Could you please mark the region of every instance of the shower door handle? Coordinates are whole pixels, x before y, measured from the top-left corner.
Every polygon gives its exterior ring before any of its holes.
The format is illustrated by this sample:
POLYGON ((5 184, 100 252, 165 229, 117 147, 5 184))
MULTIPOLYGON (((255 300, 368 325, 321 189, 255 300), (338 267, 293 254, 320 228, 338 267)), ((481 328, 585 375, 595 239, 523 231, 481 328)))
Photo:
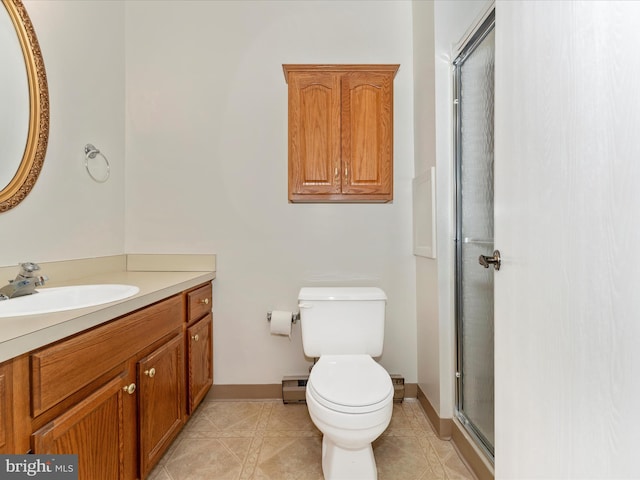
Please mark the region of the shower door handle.
POLYGON ((479 264, 485 268, 489 268, 492 264, 495 270, 499 270, 501 265, 501 259, 499 250, 494 250, 493 256, 489 256, 481 255, 479 257, 479 264))

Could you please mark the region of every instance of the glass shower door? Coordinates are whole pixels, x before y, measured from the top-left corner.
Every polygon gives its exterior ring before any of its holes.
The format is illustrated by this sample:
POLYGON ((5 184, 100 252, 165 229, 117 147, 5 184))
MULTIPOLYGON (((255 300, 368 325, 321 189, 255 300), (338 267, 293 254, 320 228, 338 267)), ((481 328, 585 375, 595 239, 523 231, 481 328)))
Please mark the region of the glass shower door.
POLYGON ((494 51, 494 18, 492 14, 471 38, 454 63, 455 81, 455 99, 456 207, 456 313, 458 354, 457 373, 457 417, 492 460, 494 453, 494 333, 493 282, 494 268, 484 268, 478 263, 481 255, 491 261, 493 253, 493 173, 494 51))

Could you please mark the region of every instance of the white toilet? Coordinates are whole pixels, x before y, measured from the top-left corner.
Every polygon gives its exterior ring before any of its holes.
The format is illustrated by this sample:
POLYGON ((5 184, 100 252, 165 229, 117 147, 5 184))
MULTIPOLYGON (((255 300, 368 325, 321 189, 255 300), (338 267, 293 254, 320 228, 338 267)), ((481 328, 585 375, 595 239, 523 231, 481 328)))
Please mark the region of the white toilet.
POLYGON ((323 435, 322 466, 325 480, 373 480, 377 478, 376 466, 371 443, 387 428, 392 416, 394 389, 388 372, 371 357, 381 356, 383 347, 386 295, 381 289, 370 287, 318 287, 300 289, 299 302, 303 349, 307 356, 319 359, 312 368, 306 387, 306 400, 311 419, 323 435))

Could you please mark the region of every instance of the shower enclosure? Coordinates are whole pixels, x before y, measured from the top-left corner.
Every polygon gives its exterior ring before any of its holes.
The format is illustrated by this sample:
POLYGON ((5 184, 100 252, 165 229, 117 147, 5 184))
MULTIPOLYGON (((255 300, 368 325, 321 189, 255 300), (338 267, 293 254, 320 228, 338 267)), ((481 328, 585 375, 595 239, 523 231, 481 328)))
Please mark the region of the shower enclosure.
POLYGON ((494 454, 494 383, 493 274, 500 261, 493 254, 493 197, 494 79, 495 37, 494 32, 495 16, 492 12, 462 47, 454 63, 454 135, 456 198, 456 230, 455 241, 457 356, 456 385, 457 417, 492 461, 494 454))

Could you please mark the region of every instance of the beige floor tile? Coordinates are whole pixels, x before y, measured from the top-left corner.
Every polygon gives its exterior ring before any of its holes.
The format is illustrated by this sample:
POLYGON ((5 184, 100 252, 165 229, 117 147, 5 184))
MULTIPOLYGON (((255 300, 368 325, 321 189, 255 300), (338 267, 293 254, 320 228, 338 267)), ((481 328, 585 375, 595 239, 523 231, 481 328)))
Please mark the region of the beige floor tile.
POLYGON ((473 480, 474 478, 457 454, 452 456, 443 462, 443 465, 448 479, 465 480, 473 480))
POLYGON ((416 414, 412 420, 412 427, 416 430, 420 431, 422 435, 428 436, 437 437, 437 436, 431 424, 427 418, 425 414, 416 414))
MULTIPOLYGON (((147 480, 322 480, 321 458, 322 436, 311 420, 305 404, 285 404, 277 400, 263 401, 205 401, 198 409, 147 480)), ((394 405, 392 419, 388 428, 373 444, 379 480, 431 480, 452 479, 469 480, 474 479, 449 442, 438 439, 417 401, 408 400, 394 405)))
POLYGON ((322 450, 320 435, 304 438, 296 437, 292 438, 280 437, 264 437, 263 442, 253 478, 264 480, 323 480, 320 458, 322 450))
MULTIPOLYGON (((442 469, 438 469, 430 466, 425 470, 419 478, 419 480, 442 480, 447 479, 446 475, 442 469)), ((399 477, 395 480, 401 480, 399 477)))
POLYGON ((237 479, 242 469, 244 458, 239 452, 248 450, 251 439, 215 439, 183 439, 163 467, 174 480, 195 480, 209 478, 214 478, 218 480, 233 480, 237 479), (237 444, 242 440, 248 444, 244 449, 237 444))
POLYGON ((403 435, 410 435, 412 428, 412 420, 415 418, 412 412, 407 415, 407 410, 402 406, 404 404, 394 403, 393 408, 393 412, 390 424, 385 432, 386 436, 393 433, 403 435))
POLYGON ((315 431, 319 436, 320 432, 316 428, 309 415, 306 404, 284 404, 280 402, 272 407, 266 428, 269 431, 315 431))
POLYGON ((442 440, 436 437, 429 437, 428 440, 441 460, 446 460, 452 455, 458 456, 453 446, 450 441, 442 440))
POLYGON ((423 453, 429 464, 432 471, 436 474, 436 478, 444 478, 445 474, 444 466, 443 468, 442 463, 442 459, 439 457, 437 452, 429 440, 427 436, 421 436, 417 437, 418 444, 419 443, 423 453))
POLYGON ((202 412, 217 430, 254 430, 257 428, 262 412, 265 407, 265 403, 261 402, 207 402, 202 405, 202 412))
POLYGON ((422 475, 430 466, 418 441, 412 436, 381 436, 373 444, 374 452, 379 480, 399 479, 408 480, 418 480, 422 475))

